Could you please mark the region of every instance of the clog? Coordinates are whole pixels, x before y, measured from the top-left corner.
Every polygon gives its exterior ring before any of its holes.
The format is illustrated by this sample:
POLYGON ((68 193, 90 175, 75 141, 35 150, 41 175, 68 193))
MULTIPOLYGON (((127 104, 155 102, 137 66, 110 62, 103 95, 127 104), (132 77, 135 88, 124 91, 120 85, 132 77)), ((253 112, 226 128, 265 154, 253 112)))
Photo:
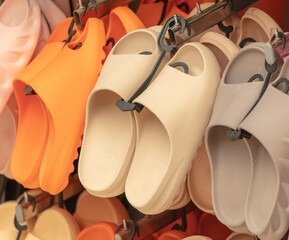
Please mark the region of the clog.
MULTIPOLYGON (((116 107, 116 102, 120 99, 128 100, 145 80, 154 66, 161 52, 158 47, 157 42, 158 35, 154 30, 142 29, 130 33, 126 35, 117 43, 108 56, 102 70, 97 83, 90 95, 87 103, 86 122, 82 148, 79 161, 79 178, 84 187, 93 195, 103 197, 111 197, 116 196, 124 192, 124 187, 128 170, 130 166, 135 147, 135 126, 134 117, 132 112, 124 112, 116 107), (141 54, 144 52, 152 54, 141 54)), ((165 63, 169 56, 163 62, 165 63)))
POLYGON ((287 203, 289 200, 289 190, 288 186, 289 180, 288 174, 289 168, 288 157, 289 159, 288 142, 288 135, 289 129, 286 123, 289 118, 288 106, 289 102, 288 91, 284 88, 284 84, 277 84, 282 78, 289 87, 289 73, 288 69, 289 65, 289 59, 287 59, 284 64, 278 77, 269 85, 264 94, 256 106, 244 121, 240 125, 238 128, 246 131, 252 135, 250 139, 245 140, 248 146, 251 159, 253 165, 246 208, 245 220, 249 230, 263 240, 274 240, 281 239, 286 233, 289 227, 289 207, 287 203))
POLYGON ((200 219, 199 224, 199 234, 204 236, 208 236, 210 238, 214 240, 223 240, 227 238, 232 232, 232 231, 220 222, 218 220, 214 215, 206 213, 203 213, 200 219))
POLYGON ((79 233, 75 239, 76 240, 114 240, 115 238, 115 232, 118 226, 117 225, 113 223, 103 222, 98 222, 100 223, 96 223, 87 227, 79 233))
POLYGON ((12 81, 24 68, 29 62, 37 45, 40 32, 41 20, 41 15, 37 0, 7 0, 0 6, 0 33, 2 37, 0 52, 1 59, 0 62, 0 94, 0 113, 2 113, 12 93, 12 81))
POLYGON ((183 45, 170 61, 164 67, 151 85, 138 97, 133 102, 145 107, 140 113, 135 113, 136 127, 137 136, 135 154, 128 175, 125 188, 126 195, 129 202, 140 211, 146 214, 157 214, 168 209, 181 185, 185 181, 187 172, 199 146, 210 117, 217 89, 220 79, 220 71, 217 60, 211 51, 206 47, 198 43, 191 43, 183 45), (184 66, 185 72, 178 68, 179 64, 184 66), (199 94, 194 94, 196 90, 199 94))
MULTIPOLYGON (((243 140, 236 141, 232 141, 227 138, 227 133, 232 129, 236 129, 248 113, 259 97, 263 86, 263 82, 254 77, 257 73, 260 78, 264 78, 268 75, 265 66, 264 43, 252 43, 240 51, 232 59, 225 70, 218 91, 212 116, 206 132, 206 145, 210 162, 212 181, 212 192, 214 211, 219 220, 233 230, 237 232, 248 232, 245 222, 245 209, 252 168, 252 162, 248 151, 247 146, 243 140)), ((270 79, 274 79, 274 75, 270 79)))
POLYGON ((16 180, 27 188, 39 188, 39 171, 41 162, 47 141, 48 135, 48 120, 47 113, 38 95, 25 96, 24 91, 25 87, 30 85, 30 83, 34 77, 46 67, 59 53, 62 49, 64 44, 62 41, 67 38, 67 33, 71 20, 68 18, 61 23, 50 36, 45 46, 35 59, 19 74, 14 82, 14 91, 17 99, 19 110, 19 119, 17 133, 11 159, 11 171, 13 176, 16 180))
POLYGON ((249 234, 241 233, 233 233, 225 240, 254 240, 254 236, 249 234))
POLYGON ((65 210, 58 207, 51 207, 43 212, 39 215, 34 227, 32 231, 27 234, 25 240, 39 240, 43 239, 50 240, 74 240, 79 232, 79 228, 76 222, 70 213, 65 210))
POLYGON ((274 34, 276 29, 278 29, 278 31, 282 31, 281 27, 275 22, 275 20, 266 13, 260 9, 251 7, 246 12, 242 18, 240 24, 240 30, 238 39, 236 42, 236 44, 241 46, 242 48, 247 43, 252 41, 259 42, 267 42, 271 39, 274 34))
POLYGON ((123 223, 123 219, 124 220, 130 219, 127 211, 123 205, 118 198, 114 197, 115 198, 101 198, 90 195, 87 191, 84 191, 79 197, 77 201, 76 208, 74 215, 74 217, 78 223, 81 229, 83 229, 88 226, 94 223, 99 222, 110 222, 115 224, 119 226, 123 223), (93 212, 94 214, 90 214, 93 212))
POLYGON ((176 230, 173 230, 166 232, 161 235, 158 239, 159 240, 181 240, 188 236, 185 232, 180 231, 176 230))

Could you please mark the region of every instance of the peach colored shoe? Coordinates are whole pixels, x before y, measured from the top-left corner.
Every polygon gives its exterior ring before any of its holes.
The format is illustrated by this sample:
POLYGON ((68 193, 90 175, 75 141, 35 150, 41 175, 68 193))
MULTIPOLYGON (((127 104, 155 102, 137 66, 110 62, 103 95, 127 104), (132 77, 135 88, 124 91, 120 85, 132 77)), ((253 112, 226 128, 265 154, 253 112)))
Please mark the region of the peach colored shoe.
MULTIPOLYGON (((264 47, 264 43, 253 43, 240 50, 238 54, 234 56, 225 70, 222 80, 219 87, 212 116, 206 132, 206 145, 210 161, 212 180, 212 193, 214 209, 216 215, 221 222, 236 232, 248 232, 245 220, 245 212, 246 202, 252 171, 253 164, 247 146, 243 140, 235 141, 230 141, 227 137, 227 132, 232 129, 236 129, 250 110, 257 100, 263 86, 263 82, 251 77, 257 73, 265 78, 267 74, 264 63, 265 63, 264 47), (256 81, 249 81, 250 79, 256 81)), ((272 79, 275 78, 273 73, 272 79)))
MULTIPOLYGON (((239 31, 240 19, 237 15, 233 15, 225 20, 223 23, 226 26, 231 26, 233 27, 233 31, 230 34, 230 39, 234 42, 236 42, 238 38, 239 34, 239 31)), ((227 35, 225 33, 221 31, 219 27, 217 25, 197 35, 190 39, 191 42, 198 42, 203 35, 207 32, 215 32, 223 35, 223 36, 227 35)), ((202 10, 203 10, 213 5, 215 3, 213 2, 208 2, 200 4, 202 10)), ((193 16, 197 14, 197 7, 195 7, 190 13, 188 17, 189 17, 193 16)))
MULTIPOLYGON (((157 42, 158 35, 155 31, 147 29, 140 29, 126 35, 117 43, 108 56, 99 77, 98 81, 90 95, 87 104, 86 124, 82 148, 79 161, 79 178, 85 188, 93 195, 103 197, 109 197, 116 196, 123 193, 127 174, 131 163, 135 147, 135 124, 133 112, 124 112, 117 108, 116 102, 120 99, 128 100, 143 82, 155 64, 161 52, 158 47, 157 42), (152 54, 140 54, 144 52, 149 52, 152 54)), ((164 63, 168 60, 163 60, 164 63)))
POLYGON ((79 227, 76 222, 72 215, 65 210, 58 207, 51 207, 43 212, 39 215, 34 227, 32 231, 27 234, 25 240, 43 240, 41 239, 50 240, 74 240, 79 232, 79 227))
POLYGON ((124 220, 130 219, 127 211, 119 199, 115 197, 113 198, 101 198, 90 195, 87 191, 84 191, 79 197, 77 201, 76 208, 74 215, 74 217, 78 223, 81 229, 83 229, 88 226, 94 223, 99 222, 110 222, 115 224, 119 226, 123 223, 123 219, 124 220), (98 214, 90 214, 93 212, 98 214))
POLYGON ((25 87, 30 85, 31 80, 40 72, 56 57, 63 47, 63 41, 67 36, 67 32, 72 18, 63 21, 55 30, 51 35, 43 49, 33 61, 19 74, 14 82, 14 91, 17 99, 19 110, 19 119, 17 133, 14 147, 11 159, 11 171, 13 176, 16 180, 27 188, 39 188, 39 173, 40 165, 46 144, 48 135, 48 124, 47 113, 38 95, 32 95, 26 96, 24 92, 25 87), (31 150, 31 146, 33 146, 33 151, 31 150))
POLYGON ((145 107, 140 113, 135 112, 136 128, 137 137, 136 144, 136 148, 131 167, 126 180, 125 190, 128 201, 136 208, 140 211, 146 214, 157 214, 169 208, 173 201, 181 185, 185 180, 192 161, 200 144, 210 117, 217 89, 220 79, 220 71, 217 60, 211 51, 206 47, 199 43, 189 43, 182 46, 170 61, 164 67, 154 81, 134 102, 145 107), (184 69, 177 67, 183 63, 184 69), (196 95, 194 91, 199 92, 196 95))
POLYGON ((260 9, 251 7, 246 12, 242 18, 240 24, 240 31, 238 39, 236 43, 238 45, 243 46, 248 42, 256 41, 257 42, 267 42, 271 39, 275 32, 275 29, 282 31, 281 27, 275 22, 275 20, 266 13, 260 9))
POLYGON ((36 0, 7 0, 0 6, 0 34, 2 37, 0 51, 0 112, 1 114, 12 93, 12 81, 24 68, 29 62, 37 45, 40 32, 41 18, 40 10, 36 0))

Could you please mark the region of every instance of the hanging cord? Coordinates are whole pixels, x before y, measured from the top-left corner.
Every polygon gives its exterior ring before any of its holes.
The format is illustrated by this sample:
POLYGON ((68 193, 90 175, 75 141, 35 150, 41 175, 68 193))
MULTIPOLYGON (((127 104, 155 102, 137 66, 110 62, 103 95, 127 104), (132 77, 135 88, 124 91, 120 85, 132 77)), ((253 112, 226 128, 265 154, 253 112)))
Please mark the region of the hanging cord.
MULTIPOLYGON (((274 64, 270 65, 265 60, 265 68, 267 72, 267 74, 266 78, 264 82, 258 98, 257 99, 246 115, 244 117, 239 124, 241 124, 248 116, 253 110, 256 106, 264 94, 270 82, 271 77, 273 73, 277 70, 277 66, 276 61, 274 64)), ((233 129, 229 129, 226 135, 228 137, 227 138, 233 141, 245 138, 249 139, 251 136, 252 135, 244 130, 233 129)), ((263 81, 263 77, 259 74, 255 74, 247 81, 250 82, 251 82, 258 78, 261 81, 263 81)))
POLYGON ((31 196, 25 193, 24 194, 24 195, 19 201, 16 208, 16 213, 14 219, 14 225, 17 230, 18 230, 18 234, 16 240, 19 240, 23 231, 25 231, 29 228, 28 227, 27 225, 21 225, 18 221, 17 214, 18 216, 17 211, 20 207, 21 209, 21 204, 25 201, 27 200, 31 202, 32 204, 32 211, 34 212, 36 208, 36 204, 35 199, 31 196))
POLYGON ((143 106, 139 104, 132 103, 134 99, 135 99, 143 92, 144 92, 149 85, 160 65, 165 56, 168 52, 174 53, 177 51, 176 50, 172 45, 168 45, 164 43, 166 33, 169 28, 170 27, 176 24, 180 24, 181 28, 181 33, 185 33, 184 32, 187 27, 188 35, 192 34, 191 33, 191 30, 188 24, 184 18, 182 16, 178 15, 174 15, 167 19, 160 33, 157 41, 159 49, 162 50, 162 51, 156 63, 148 77, 146 79, 136 91, 130 98, 127 102, 122 99, 117 101, 116 105, 123 111, 131 111, 135 110, 139 112, 143 109, 143 106))
POLYGON ((75 22, 74 18, 73 17, 69 27, 68 32, 68 37, 67 39, 62 42, 64 42, 64 46, 63 47, 68 43, 71 41, 72 37, 76 34, 76 30, 73 30, 73 29, 75 22))
POLYGON ((189 9, 190 11, 189 5, 185 2, 183 2, 178 5, 176 6, 180 9, 184 8, 184 12, 188 14, 189 14, 189 9))

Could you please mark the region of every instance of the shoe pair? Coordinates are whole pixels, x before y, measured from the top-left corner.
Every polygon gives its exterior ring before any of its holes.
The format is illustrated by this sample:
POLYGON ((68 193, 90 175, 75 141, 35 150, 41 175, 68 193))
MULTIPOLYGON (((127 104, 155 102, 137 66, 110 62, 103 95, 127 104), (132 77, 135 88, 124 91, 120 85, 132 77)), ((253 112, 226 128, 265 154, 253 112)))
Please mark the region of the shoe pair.
POLYGON ((278 64, 271 66, 265 62, 264 43, 253 43, 244 48, 234 57, 225 70, 219 87, 211 120, 206 132, 206 145, 210 161, 212 180, 212 190, 214 210, 219 220, 236 232, 250 232, 264 240, 280 240, 287 231, 289 224, 289 208, 287 204, 289 200, 288 177, 289 165, 288 161, 289 153, 287 143, 289 129, 286 124, 289 119, 288 102, 289 77, 288 72, 289 63, 288 58, 283 65, 278 64))
MULTIPOLYGON (((11 171, 16 180, 28 188, 40 188, 52 194, 56 194, 60 192, 67 186, 69 173, 73 172, 73 160, 77 158, 77 149, 81 144, 85 118, 85 109, 87 98, 96 82, 102 66, 102 62, 106 56, 103 48, 106 43, 106 34, 102 20, 95 18, 89 18, 83 29, 73 29, 77 31, 68 44, 63 43, 67 38, 67 32, 71 25, 71 17, 59 24, 52 34, 43 49, 30 65, 14 80, 14 89, 19 108, 19 124, 14 148, 11 161, 11 171)), ((109 34, 118 36, 126 34, 127 25, 135 29, 139 28, 141 23, 136 16, 131 14, 131 10, 125 7, 120 7, 113 10, 110 14, 111 20, 110 24, 114 26, 115 32, 109 34)))
POLYGON ((131 111, 123 112, 116 106, 116 102, 121 99, 125 101, 129 100, 150 73, 161 53, 157 43, 158 33, 150 29, 134 31, 122 38, 115 46, 109 55, 103 67, 98 81, 88 99, 85 131, 79 163, 79 177, 85 188, 93 195, 104 197, 110 197, 118 195, 125 191, 127 198, 132 205, 143 213, 152 214, 159 213, 169 208, 186 178, 186 174, 190 167, 191 162, 201 141, 211 114, 216 92, 220 78, 220 70, 217 60, 208 48, 198 43, 190 43, 183 46, 171 60, 167 53, 151 85, 132 102, 145 107, 140 113, 131 111), (177 67, 181 65, 184 69, 177 67))
MULTIPOLYGON (((203 34, 209 31, 212 32, 216 32, 225 35, 231 39, 235 43, 242 48, 244 46, 248 43, 253 42, 268 42, 274 34, 275 30, 281 31, 281 28, 272 17, 260 9, 251 7, 245 13, 241 19, 236 15, 230 17, 223 21, 222 25, 215 26, 204 32, 192 38, 191 41, 199 41, 203 34)), ((215 3, 209 2, 200 5, 201 9, 203 10, 213 5, 215 3)), ((197 14, 197 7, 190 12, 189 17, 197 14)))

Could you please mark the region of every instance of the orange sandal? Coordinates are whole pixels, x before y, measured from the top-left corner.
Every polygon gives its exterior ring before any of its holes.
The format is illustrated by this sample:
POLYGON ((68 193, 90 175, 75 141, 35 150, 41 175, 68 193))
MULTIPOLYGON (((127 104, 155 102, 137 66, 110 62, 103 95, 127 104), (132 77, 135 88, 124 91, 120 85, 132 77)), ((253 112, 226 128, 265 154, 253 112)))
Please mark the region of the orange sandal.
MULTIPOLYGON (((47 141, 48 135, 48 124, 47 113, 41 100, 38 95, 25 96, 24 91, 25 87, 30 84, 31 80, 49 64, 59 53, 64 45, 63 40, 67 39, 67 32, 72 18, 68 18, 61 22, 51 35, 43 49, 39 54, 17 77, 13 84, 14 89, 18 104, 19 110, 19 115, 18 128, 11 160, 11 170, 13 177, 27 188, 35 188, 39 187, 39 182, 38 178, 41 161, 47 141)), ((77 30, 75 38, 80 34, 77 30)))

